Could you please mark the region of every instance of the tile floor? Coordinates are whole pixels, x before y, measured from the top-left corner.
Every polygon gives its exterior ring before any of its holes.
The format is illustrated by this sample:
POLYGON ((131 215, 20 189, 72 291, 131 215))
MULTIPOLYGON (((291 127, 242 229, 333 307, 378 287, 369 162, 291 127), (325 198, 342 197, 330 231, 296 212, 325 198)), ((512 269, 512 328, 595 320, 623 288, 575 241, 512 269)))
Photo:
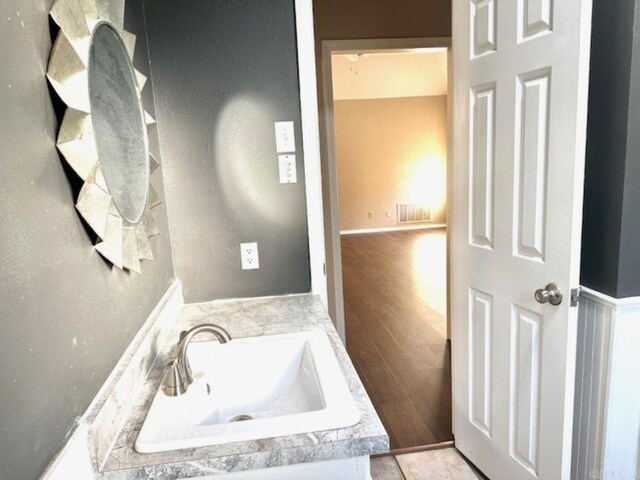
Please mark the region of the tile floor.
POLYGON ((454 448, 441 449, 400 455, 375 458, 371 460, 371 475, 373 480, 486 480, 486 478, 467 462, 463 456, 454 448))

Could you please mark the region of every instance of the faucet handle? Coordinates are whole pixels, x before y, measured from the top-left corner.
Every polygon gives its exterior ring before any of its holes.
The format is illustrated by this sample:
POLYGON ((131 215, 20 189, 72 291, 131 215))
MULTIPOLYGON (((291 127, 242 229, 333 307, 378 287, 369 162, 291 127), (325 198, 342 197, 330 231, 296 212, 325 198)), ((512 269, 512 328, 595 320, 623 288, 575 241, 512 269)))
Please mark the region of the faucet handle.
POLYGON ((162 384, 163 391, 168 396, 178 396, 186 392, 187 386, 184 381, 183 376, 177 361, 173 360, 168 363, 164 378, 162 384))

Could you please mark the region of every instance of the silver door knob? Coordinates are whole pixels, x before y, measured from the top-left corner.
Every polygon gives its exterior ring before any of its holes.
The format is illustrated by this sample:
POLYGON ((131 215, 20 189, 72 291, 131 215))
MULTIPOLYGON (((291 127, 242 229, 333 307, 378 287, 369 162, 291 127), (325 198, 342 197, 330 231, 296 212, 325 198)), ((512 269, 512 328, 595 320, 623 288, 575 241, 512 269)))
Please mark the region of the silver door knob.
POLYGON ((563 296, 555 283, 549 283, 544 289, 540 289, 536 290, 535 295, 536 301, 542 304, 548 303, 555 306, 560 305, 562 301, 563 296))

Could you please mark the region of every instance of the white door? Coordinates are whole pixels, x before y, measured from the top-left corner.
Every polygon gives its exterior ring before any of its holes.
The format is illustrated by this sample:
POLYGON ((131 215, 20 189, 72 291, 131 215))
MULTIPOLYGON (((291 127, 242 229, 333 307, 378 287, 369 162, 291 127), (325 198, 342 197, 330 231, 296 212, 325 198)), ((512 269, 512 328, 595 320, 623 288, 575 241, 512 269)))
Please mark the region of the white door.
POLYGON ((579 267, 590 40, 591 0, 453 0, 454 154, 452 208, 452 280, 454 431, 456 446, 492 480, 546 479, 570 479, 577 309, 571 306, 570 291, 579 285, 579 267), (536 302, 534 291, 554 281, 564 298, 558 306, 536 302))

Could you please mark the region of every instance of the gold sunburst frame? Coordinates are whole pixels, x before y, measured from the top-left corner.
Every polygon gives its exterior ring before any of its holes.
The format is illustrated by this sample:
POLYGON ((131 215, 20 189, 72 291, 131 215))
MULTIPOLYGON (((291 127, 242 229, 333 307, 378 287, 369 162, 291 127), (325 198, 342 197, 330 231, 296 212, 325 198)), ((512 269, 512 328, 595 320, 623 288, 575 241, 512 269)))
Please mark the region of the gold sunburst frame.
MULTIPOLYGON (((160 234, 150 209, 160 204, 159 196, 150 183, 146 207, 141 221, 134 225, 124 220, 115 205, 103 174, 97 150, 91 116, 88 70, 91 41, 95 29, 99 24, 108 23, 121 35, 131 62, 135 51, 136 36, 124 30, 124 14, 125 0, 56 0, 49 14, 61 29, 52 49, 47 72, 47 78, 58 95, 67 106, 57 139, 57 147, 65 159, 75 172, 84 182, 76 203, 76 209, 99 238, 94 248, 106 259, 118 268, 141 273, 140 261, 154 259, 149 237, 160 234)), ((141 92, 147 80, 143 74, 135 70, 138 100, 142 106, 141 92)), ((148 130, 156 121, 145 111, 145 122, 148 130)), ((160 164, 149 154, 151 174, 160 164)))

